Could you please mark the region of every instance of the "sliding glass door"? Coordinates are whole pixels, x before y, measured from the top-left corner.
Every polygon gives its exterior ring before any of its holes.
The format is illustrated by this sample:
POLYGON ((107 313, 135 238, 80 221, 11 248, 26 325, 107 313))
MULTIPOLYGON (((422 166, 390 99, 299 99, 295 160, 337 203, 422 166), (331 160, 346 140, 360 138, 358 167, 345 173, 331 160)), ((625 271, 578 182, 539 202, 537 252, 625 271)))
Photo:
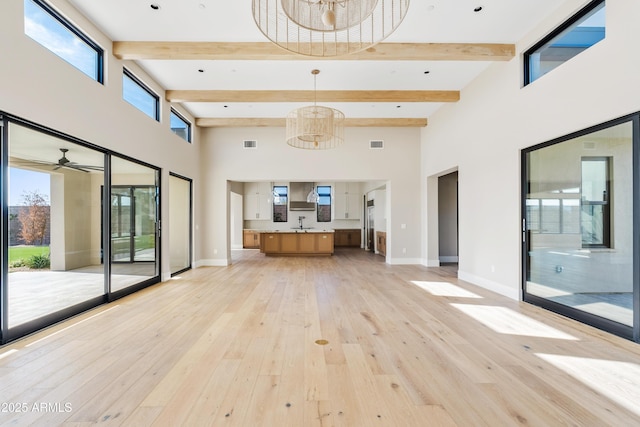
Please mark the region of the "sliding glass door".
POLYGON ((113 262, 155 261, 155 233, 156 219, 155 186, 111 186, 111 257, 113 262))
POLYGON ((1 343, 16 338, 146 285, 159 281, 159 245, 157 232, 158 210, 158 169, 116 156, 91 144, 11 116, 0 116, 2 135, 2 204, 3 212, 2 235, 2 281, 0 285, 0 317, 1 343))
POLYGON ((523 185, 524 299, 621 335, 631 338, 638 329, 638 244, 636 236, 639 222, 635 205, 637 198, 638 153, 633 149, 638 137, 638 116, 630 116, 523 151, 523 185))
POLYGON ((6 202, 9 214, 7 226, 8 230, 6 278, 3 282, 8 298, 6 302, 7 316, 7 329, 26 330, 43 318, 55 318, 61 313, 73 311, 73 307, 97 301, 105 294, 105 270, 101 262, 100 234, 100 202, 104 179, 105 153, 37 129, 8 121, 8 171, 9 182, 6 202))
POLYGON ((111 225, 110 236, 111 260, 111 291, 117 291, 159 275, 157 235, 158 229, 158 185, 159 174, 156 169, 122 158, 113 156, 111 162, 111 179, 110 202, 111 225))

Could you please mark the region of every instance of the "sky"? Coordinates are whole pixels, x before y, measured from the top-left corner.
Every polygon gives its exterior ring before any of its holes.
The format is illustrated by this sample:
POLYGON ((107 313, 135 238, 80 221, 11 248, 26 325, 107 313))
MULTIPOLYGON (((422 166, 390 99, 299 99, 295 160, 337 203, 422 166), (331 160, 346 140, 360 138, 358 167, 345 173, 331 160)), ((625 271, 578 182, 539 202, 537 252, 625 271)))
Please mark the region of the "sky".
POLYGON ((9 189, 8 206, 18 206, 23 204, 23 200, 22 197, 23 193, 38 190, 40 194, 45 195, 47 200, 50 201, 50 176, 46 173, 35 172, 22 169, 13 168, 9 167, 9 189))
POLYGON ((63 26, 39 6, 35 4, 30 0, 25 0, 25 34, 26 34, 89 76, 95 79, 97 71, 96 52, 76 35, 63 26))

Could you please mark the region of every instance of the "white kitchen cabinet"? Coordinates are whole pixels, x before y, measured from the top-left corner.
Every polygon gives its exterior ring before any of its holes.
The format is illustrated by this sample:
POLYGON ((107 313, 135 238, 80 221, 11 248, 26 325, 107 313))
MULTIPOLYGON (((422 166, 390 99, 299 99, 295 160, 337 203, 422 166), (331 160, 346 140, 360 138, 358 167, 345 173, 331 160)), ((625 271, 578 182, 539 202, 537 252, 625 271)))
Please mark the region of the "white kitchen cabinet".
POLYGON ((334 218, 337 219, 360 219, 361 213, 361 202, 360 185, 359 183, 345 182, 336 182, 334 192, 335 213, 334 218))
POLYGON ((245 183, 244 192, 243 220, 270 220, 272 211, 271 182, 252 182, 250 183, 245 183))

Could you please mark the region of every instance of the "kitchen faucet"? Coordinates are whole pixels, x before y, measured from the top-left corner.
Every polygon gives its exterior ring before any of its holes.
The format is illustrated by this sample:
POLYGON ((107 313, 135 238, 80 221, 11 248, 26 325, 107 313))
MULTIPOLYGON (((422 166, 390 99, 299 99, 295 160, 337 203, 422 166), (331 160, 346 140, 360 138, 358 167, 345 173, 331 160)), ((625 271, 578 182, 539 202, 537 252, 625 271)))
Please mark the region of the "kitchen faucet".
POLYGON ((300 230, 301 229, 302 231, 303 227, 303 220, 307 217, 303 216, 299 216, 298 218, 300 230))

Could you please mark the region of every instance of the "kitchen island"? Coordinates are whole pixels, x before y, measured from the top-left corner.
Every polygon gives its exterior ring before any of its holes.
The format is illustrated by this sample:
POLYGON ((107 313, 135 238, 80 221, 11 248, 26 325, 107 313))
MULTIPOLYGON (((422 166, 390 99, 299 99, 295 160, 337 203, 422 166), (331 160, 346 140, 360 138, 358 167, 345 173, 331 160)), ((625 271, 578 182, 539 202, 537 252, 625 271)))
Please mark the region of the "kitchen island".
POLYGON ((260 251, 266 255, 295 256, 331 256, 334 252, 334 230, 318 230, 296 229, 289 231, 281 231, 277 230, 260 233, 260 251))

